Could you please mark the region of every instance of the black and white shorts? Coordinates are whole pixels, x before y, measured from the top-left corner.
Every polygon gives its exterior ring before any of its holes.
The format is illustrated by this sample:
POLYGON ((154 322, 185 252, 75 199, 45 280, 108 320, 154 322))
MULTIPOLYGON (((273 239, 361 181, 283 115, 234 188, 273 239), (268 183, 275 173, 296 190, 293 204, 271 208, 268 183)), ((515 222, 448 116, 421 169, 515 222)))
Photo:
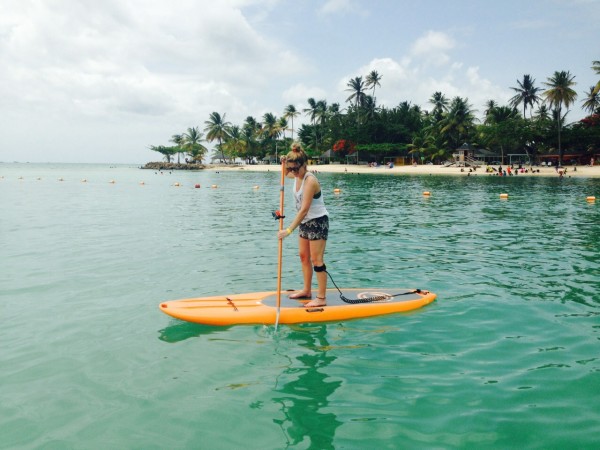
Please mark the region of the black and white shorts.
POLYGON ((299 237, 309 240, 327 240, 328 236, 329 224, 329 220, 327 215, 326 215, 313 219, 299 225, 299 237))

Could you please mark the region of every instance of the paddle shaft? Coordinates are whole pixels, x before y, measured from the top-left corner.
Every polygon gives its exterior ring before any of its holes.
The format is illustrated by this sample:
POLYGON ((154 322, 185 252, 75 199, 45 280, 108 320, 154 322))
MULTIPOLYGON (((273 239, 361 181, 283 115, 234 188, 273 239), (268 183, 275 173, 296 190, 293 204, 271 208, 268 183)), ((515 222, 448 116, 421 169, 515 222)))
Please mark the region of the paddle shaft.
MULTIPOLYGON (((282 273, 283 239, 279 239, 278 250, 278 266, 277 289, 276 308, 277 310, 276 314, 276 318, 275 329, 277 329, 280 315, 281 295, 282 273)), ((285 173, 285 162, 282 157, 281 166, 280 198, 279 214, 280 212, 279 227, 279 231, 283 230, 284 202, 285 173)))

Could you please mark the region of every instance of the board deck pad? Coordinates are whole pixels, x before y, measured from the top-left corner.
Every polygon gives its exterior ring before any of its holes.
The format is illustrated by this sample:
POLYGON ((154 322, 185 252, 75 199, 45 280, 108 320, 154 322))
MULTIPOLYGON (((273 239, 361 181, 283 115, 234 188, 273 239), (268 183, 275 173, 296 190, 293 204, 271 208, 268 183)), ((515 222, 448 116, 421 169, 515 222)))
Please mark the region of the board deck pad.
POLYGON ((263 324, 275 324, 277 319, 280 324, 342 321, 409 311, 423 307, 436 299, 436 294, 423 290, 417 292, 413 289, 400 288, 396 289, 384 288, 342 288, 343 296, 348 299, 383 298, 383 299, 366 303, 348 303, 343 301, 337 289, 328 289, 326 296, 327 306, 304 307, 310 299, 290 299, 289 295, 295 291, 282 291, 278 320, 277 316, 277 291, 237 294, 175 300, 161 303, 159 307, 164 313, 181 320, 210 325, 263 324))
MULTIPOLYGON (((415 289, 400 289, 396 291, 388 290, 384 290, 362 289, 353 288, 349 289, 342 289, 343 296, 351 300, 358 299, 362 299, 376 297, 388 297, 375 303, 394 302, 413 300, 421 297, 417 293, 412 293, 415 289), (392 297, 398 294, 404 294, 400 296, 392 297)), ((289 295, 295 291, 283 291, 281 294, 281 307, 303 307, 303 304, 309 302, 309 299, 290 299, 289 295)), ((327 290, 326 299, 327 306, 342 306, 351 304, 342 300, 339 291, 335 290, 327 290)), ((262 303, 268 306, 276 307, 277 297, 277 292, 263 299, 262 303)), ((316 298, 314 293, 312 299, 316 298)))

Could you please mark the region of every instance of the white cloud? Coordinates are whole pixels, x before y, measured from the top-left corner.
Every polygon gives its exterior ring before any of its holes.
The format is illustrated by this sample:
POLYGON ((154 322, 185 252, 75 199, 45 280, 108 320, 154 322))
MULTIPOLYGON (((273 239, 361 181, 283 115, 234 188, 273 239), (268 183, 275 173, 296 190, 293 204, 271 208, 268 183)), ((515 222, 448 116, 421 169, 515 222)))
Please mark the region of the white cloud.
POLYGON ((434 92, 439 91, 450 99, 456 96, 466 97, 476 110, 480 110, 482 105, 489 99, 505 102, 506 89, 496 86, 489 80, 481 76, 478 67, 464 67, 464 63, 452 59, 450 54, 444 54, 444 64, 431 64, 432 56, 439 62, 440 54, 455 47, 457 42, 451 37, 441 32, 430 31, 416 39, 411 48, 409 57, 402 56, 399 61, 392 58, 375 58, 355 72, 339 80, 338 91, 345 91, 349 79, 359 76, 365 76, 375 69, 382 77, 381 86, 376 89, 377 104, 387 107, 396 107, 400 102, 407 101, 420 106, 426 110, 430 108, 428 101, 434 92))
MULTIPOLYGON (((0 66, 0 94, 8 111, 3 116, 14 121, 31 119, 42 126, 50 126, 45 117, 53 116, 62 121, 65 135, 78 133, 71 128, 76 117, 95 117, 102 120, 126 123, 143 122, 153 117, 164 117, 165 140, 178 129, 165 130, 175 122, 190 126, 215 111, 242 118, 257 111, 250 111, 242 98, 269 92, 275 78, 305 73, 308 66, 291 49, 285 48, 277 41, 269 40, 250 25, 236 5, 244 2, 211 2, 181 1, 168 7, 161 1, 131 0, 126 3, 108 0, 101 2, 74 2, 66 0, 39 2, 31 0, 10 1, 9 13, 0 17, 0 55, 4 63, 0 66)), ((55 121, 52 125, 54 133, 58 125, 55 121)))
POLYGON ((437 31, 428 31, 425 35, 417 39, 411 48, 411 55, 418 58, 427 63, 438 66, 444 65, 450 61, 449 51, 455 47, 455 43, 453 38, 445 33, 437 31))

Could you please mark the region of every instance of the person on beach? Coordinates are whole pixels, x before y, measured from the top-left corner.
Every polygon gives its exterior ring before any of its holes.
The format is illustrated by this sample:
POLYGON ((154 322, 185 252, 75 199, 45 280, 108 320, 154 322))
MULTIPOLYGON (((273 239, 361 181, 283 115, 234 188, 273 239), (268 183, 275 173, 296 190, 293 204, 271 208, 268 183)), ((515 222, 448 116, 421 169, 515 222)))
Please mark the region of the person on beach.
POLYGON ((294 179, 293 192, 297 213, 287 229, 278 232, 278 238, 283 239, 293 233, 294 229, 299 228, 299 253, 303 275, 303 289, 288 295, 292 299, 311 299, 303 306, 308 307, 326 306, 327 273, 323 258, 328 237, 329 223, 328 212, 324 205, 323 196, 319 182, 315 175, 307 170, 308 157, 299 143, 295 142, 291 147, 291 151, 281 159, 285 164, 286 175, 292 175, 294 179), (316 298, 312 300, 312 281, 313 269, 316 274, 318 286, 318 292, 316 298))

